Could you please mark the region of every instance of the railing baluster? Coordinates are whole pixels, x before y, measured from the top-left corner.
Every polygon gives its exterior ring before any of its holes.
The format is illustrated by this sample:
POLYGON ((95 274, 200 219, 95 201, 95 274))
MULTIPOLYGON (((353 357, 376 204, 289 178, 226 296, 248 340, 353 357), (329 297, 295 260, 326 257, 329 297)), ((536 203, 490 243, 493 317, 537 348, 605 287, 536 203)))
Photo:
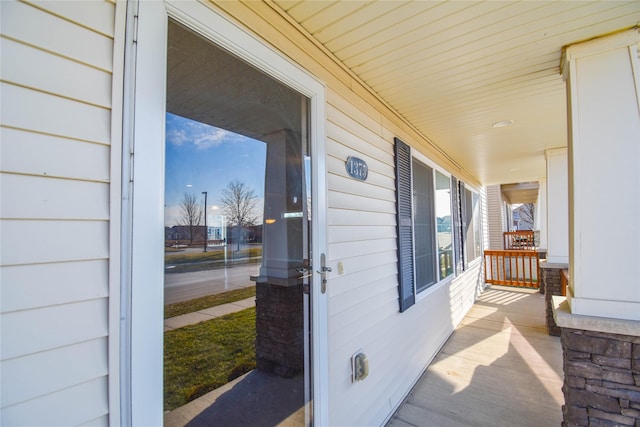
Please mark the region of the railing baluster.
POLYGON ((485 283, 515 286, 521 286, 539 288, 539 255, 537 251, 533 250, 489 250, 484 252, 485 283))
POLYGON ((533 250, 535 247, 535 243, 534 232, 531 230, 518 230, 520 231, 504 232, 503 237, 504 250, 533 250))

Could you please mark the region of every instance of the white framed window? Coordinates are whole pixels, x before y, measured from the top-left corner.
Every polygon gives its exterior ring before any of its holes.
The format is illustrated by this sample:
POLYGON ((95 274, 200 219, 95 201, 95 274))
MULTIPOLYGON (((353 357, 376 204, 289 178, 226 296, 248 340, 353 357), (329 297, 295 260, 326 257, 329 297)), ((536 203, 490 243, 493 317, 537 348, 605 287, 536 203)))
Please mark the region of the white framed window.
POLYGON ((412 163, 413 197, 413 218, 414 236, 415 282, 416 292, 418 293, 437 283, 438 279, 436 257, 435 209, 434 198, 433 169, 413 157, 412 163))
POLYGON ((468 265, 482 255, 481 200, 478 193, 466 187, 465 183, 452 176, 451 181, 452 188, 453 228, 455 270, 456 274, 460 274, 467 269, 468 265))
POLYGON ((452 228, 453 217, 451 183, 451 178, 443 173, 435 170, 435 202, 437 243, 438 255, 438 263, 439 275, 441 280, 454 274, 454 261, 453 248, 454 244, 452 228))
POLYGON ((414 155, 408 145, 396 138, 395 142, 396 162, 396 175, 399 275, 400 310, 403 311, 415 303, 415 296, 454 274, 454 255, 452 185, 451 177, 430 163, 428 159, 418 153, 414 155))

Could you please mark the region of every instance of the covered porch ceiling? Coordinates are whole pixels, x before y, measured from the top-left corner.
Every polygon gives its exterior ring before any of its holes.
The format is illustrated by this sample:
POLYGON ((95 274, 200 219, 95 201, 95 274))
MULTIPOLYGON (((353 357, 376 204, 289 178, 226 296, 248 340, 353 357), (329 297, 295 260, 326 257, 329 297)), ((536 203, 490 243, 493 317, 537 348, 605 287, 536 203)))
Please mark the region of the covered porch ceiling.
POLYGON ((546 175, 544 150, 567 146, 567 122, 565 84, 560 73, 561 54, 564 46, 633 27, 640 23, 640 1, 458 1, 448 2, 426 1, 319 1, 273 0, 272 6, 314 38, 331 55, 374 93, 484 185, 534 182, 546 175), (493 127, 496 123, 512 121, 507 127, 493 127))

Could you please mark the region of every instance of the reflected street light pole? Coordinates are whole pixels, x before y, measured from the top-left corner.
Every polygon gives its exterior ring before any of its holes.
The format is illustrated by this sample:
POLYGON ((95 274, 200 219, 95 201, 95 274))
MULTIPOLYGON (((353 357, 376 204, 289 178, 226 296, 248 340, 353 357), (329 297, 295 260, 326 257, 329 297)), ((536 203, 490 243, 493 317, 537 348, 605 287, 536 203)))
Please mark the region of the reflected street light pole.
POLYGON ((207 193, 208 192, 204 191, 201 193, 205 195, 204 204, 204 208, 203 212, 204 216, 204 248, 203 252, 207 252, 208 229, 207 224, 207 193))

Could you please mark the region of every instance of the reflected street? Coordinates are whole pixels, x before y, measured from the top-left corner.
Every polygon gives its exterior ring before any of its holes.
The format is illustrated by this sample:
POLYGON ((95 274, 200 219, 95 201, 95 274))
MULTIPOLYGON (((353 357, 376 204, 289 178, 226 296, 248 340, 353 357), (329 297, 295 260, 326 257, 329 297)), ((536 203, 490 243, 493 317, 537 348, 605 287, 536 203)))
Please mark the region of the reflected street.
POLYGON ((165 298, 164 304, 170 304, 185 301, 196 298, 251 286, 256 284, 250 281, 250 276, 255 276, 259 274, 260 264, 240 264, 232 267, 182 273, 173 273, 164 275, 165 298))

